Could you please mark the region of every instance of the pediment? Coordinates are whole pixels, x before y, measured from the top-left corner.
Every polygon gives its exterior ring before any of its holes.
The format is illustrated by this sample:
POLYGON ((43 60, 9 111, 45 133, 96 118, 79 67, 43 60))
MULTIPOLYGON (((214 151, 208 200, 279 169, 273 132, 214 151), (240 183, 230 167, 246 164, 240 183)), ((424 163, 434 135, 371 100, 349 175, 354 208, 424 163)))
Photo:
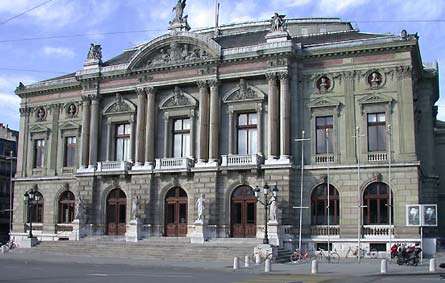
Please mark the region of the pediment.
POLYGON ((136 109, 132 102, 129 101, 125 99, 123 99, 121 95, 117 95, 115 101, 112 102, 105 107, 103 113, 105 115, 115 114, 126 113, 131 113, 136 111, 136 109))
POLYGON ((29 131, 32 133, 47 133, 49 132, 49 128, 42 126, 38 124, 36 124, 32 126, 29 131))
POLYGON ((161 102, 160 107, 160 109, 183 108, 187 108, 194 107, 197 105, 197 101, 192 96, 188 94, 178 87, 175 87, 172 94, 165 99, 165 100, 161 102))
POLYGON ((230 103, 256 101, 260 101, 264 100, 266 96, 262 91, 255 87, 248 85, 244 86, 244 88, 241 84, 241 86, 231 90, 227 93, 223 99, 224 103, 230 103))
POLYGON ((75 130, 80 128, 80 125, 76 124, 72 122, 66 122, 60 125, 60 127, 61 130, 75 130))
POLYGON ((340 102, 331 98, 323 97, 313 99, 309 104, 309 106, 312 110, 312 108, 331 108, 338 107, 340 106, 340 102))
POLYGON ((372 95, 368 95, 359 100, 359 104, 370 104, 387 103, 391 103, 394 99, 390 97, 383 94, 370 94, 372 95))
POLYGON ((140 69, 166 67, 176 65, 182 65, 215 60, 219 58, 221 54, 221 47, 212 39, 196 34, 188 32, 184 32, 173 35, 166 35, 159 37, 140 47, 129 63, 129 69, 140 69))

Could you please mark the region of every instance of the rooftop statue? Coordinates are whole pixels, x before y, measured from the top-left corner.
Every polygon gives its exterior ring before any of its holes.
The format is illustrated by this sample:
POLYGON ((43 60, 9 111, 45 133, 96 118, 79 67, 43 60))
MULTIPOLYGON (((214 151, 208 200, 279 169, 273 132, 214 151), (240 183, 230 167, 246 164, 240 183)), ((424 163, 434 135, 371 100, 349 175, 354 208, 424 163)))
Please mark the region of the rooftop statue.
POLYGON ((101 45, 98 45, 91 43, 87 58, 87 60, 96 60, 101 61, 102 59, 102 49, 101 45))
POLYGON ((179 22, 181 22, 180 23, 184 21, 183 15, 186 4, 186 0, 178 0, 178 1, 175 7, 173 7, 172 11, 177 12, 175 13, 175 17, 172 21, 172 23, 179 22))
POLYGON ((271 32, 284 32, 285 30, 285 19, 284 21, 285 15, 281 15, 277 13, 274 13, 274 15, 271 19, 271 32))

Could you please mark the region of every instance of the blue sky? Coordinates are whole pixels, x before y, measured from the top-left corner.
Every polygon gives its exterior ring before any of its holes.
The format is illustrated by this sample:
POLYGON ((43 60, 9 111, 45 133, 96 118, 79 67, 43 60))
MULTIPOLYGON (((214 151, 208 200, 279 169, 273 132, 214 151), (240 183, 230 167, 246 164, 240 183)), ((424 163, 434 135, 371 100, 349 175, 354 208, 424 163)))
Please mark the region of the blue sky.
MULTIPOLYGON (((105 60, 119 54, 122 50, 166 32, 172 9, 177 0, 54 0, 49 3, 22 16, 0 25, 0 92, 0 122, 8 124, 13 128, 18 129, 18 110, 19 100, 13 92, 19 81, 30 83, 75 71, 81 68, 91 42, 102 44, 105 60), (49 36, 69 36, 64 38, 57 38, 41 40, 10 41, 16 39, 43 37, 49 36), (109 32, 136 31, 151 30, 144 32, 136 32, 107 35, 100 34, 109 32), (90 35, 73 37, 77 34, 88 34, 90 35)), ((265 19, 269 19, 275 10, 291 18, 308 17, 337 17, 356 23, 358 28, 364 32, 392 33, 399 34, 402 29, 407 29, 411 33, 419 32, 423 62, 439 61, 441 69, 445 69, 445 44, 442 31, 445 27, 445 22, 409 22, 409 20, 428 20, 445 19, 445 0, 283 0, 253 1, 249 0, 221 0, 221 23, 228 23, 265 19), (380 22, 389 20, 394 22, 380 22)), ((213 22, 213 10, 214 0, 188 0, 186 12, 189 16, 189 23, 194 28, 211 26, 213 22)), ((0 0, 0 23, 9 18, 45 1, 41 0, 0 0)), ((439 117, 445 120, 445 98, 438 101, 439 109, 439 117)), ((445 82, 441 76, 441 87, 445 87, 445 82)))

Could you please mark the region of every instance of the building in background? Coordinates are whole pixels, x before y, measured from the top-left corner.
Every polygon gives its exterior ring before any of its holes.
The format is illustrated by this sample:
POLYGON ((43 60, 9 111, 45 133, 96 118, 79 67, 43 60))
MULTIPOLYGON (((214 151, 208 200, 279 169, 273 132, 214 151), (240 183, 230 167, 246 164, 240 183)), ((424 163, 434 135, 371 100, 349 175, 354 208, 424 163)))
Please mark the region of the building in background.
POLYGON ((18 136, 18 132, 9 128, 0 122, 0 242, 4 242, 8 240, 9 236, 10 218, 10 208, 11 188, 10 190, 11 183, 11 179, 10 177, 15 175, 16 167, 16 159, 18 136))
MULTIPOLYGON (((419 242, 419 228, 406 225, 406 205, 425 203, 436 204, 445 187, 439 183, 441 155, 435 154, 435 103, 439 98, 437 65, 428 66, 422 62, 417 35, 404 31, 399 35, 365 33, 355 30, 350 23, 334 18, 288 19, 276 13, 272 20, 228 25, 191 31, 182 9, 177 8, 176 16, 170 23, 170 32, 127 50, 107 61, 102 60, 101 46, 92 44, 83 68, 71 74, 25 86, 21 83, 15 93, 22 98, 14 218, 14 235, 26 237, 29 221, 33 222, 34 234, 42 240, 70 239, 75 222, 84 228, 85 236, 103 235, 118 236, 127 234, 131 220, 139 219, 141 237, 190 237, 196 228, 197 211, 195 205, 201 194, 205 194, 204 224, 208 227, 208 238, 263 238, 265 225, 264 209, 256 203, 252 188, 266 184, 279 186, 278 207, 273 243, 282 245, 298 239, 299 212, 294 206, 303 205, 303 242, 307 246, 326 247, 329 242, 339 251, 356 245, 358 234, 365 249, 385 250, 390 242, 419 242), (32 207, 32 220, 28 217, 23 195, 32 188, 38 189, 38 198, 32 207), (304 197, 300 203, 300 157, 304 158, 304 197), (309 139, 303 152, 295 139, 301 137, 303 129, 309 139)), ((438 228, 425 228, 425 235, 433 241, 440 236, 438 228)))

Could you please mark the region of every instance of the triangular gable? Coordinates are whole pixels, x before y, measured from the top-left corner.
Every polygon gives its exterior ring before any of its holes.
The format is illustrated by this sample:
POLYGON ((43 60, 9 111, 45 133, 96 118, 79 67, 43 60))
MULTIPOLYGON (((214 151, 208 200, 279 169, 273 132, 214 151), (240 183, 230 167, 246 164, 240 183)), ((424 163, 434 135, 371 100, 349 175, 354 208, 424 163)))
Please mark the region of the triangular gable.
POLYGON ((190 95, 178 87, 175 87, 174 91, 173 89, 173 94, 167 97, 160 105, 160 109, 182 108, 185 107, 194 107, 197 105, 197 101, 190 95))
POLYGON ((309 104, 309 106, 312 110, 312 108, 331 108, 338 107, 340 106, 340 102, 331 98, 323 97, 313 99, 309 104))
POLYGON ((60 125, 60 127, 61 130, 68 130, 79 129, 80 125, 76 124, 72 122, 66 122, 60 125))
POLYGON ((116 100, 111 103, 104 108, 104 115, 115 114, 124 113, 135 112, 136 110, 135 106, 129 101, 125 99, 123 99, 121 95, 116 95, 116 100))
POLYGON ((266 96, 262 91, 255 87, 247 85, 246 87, 238 87, 231 90, 224 96, 223 101, 226 103, 230 103, 254 101, 260 101, 264 100, 266 96))
POLYGON ((364 104, 368 104, 387 103, 391 103, 394 99, 390 97, 383 94, 377 93, 375 94, 367 95, 359 100, 359 104, 363 105, 364 104))
POLYGON ((32 133, 45 133, 49 132, 49 128, 42 126, 38 124, 36 124, 32 126, 29 131, 32 133))

